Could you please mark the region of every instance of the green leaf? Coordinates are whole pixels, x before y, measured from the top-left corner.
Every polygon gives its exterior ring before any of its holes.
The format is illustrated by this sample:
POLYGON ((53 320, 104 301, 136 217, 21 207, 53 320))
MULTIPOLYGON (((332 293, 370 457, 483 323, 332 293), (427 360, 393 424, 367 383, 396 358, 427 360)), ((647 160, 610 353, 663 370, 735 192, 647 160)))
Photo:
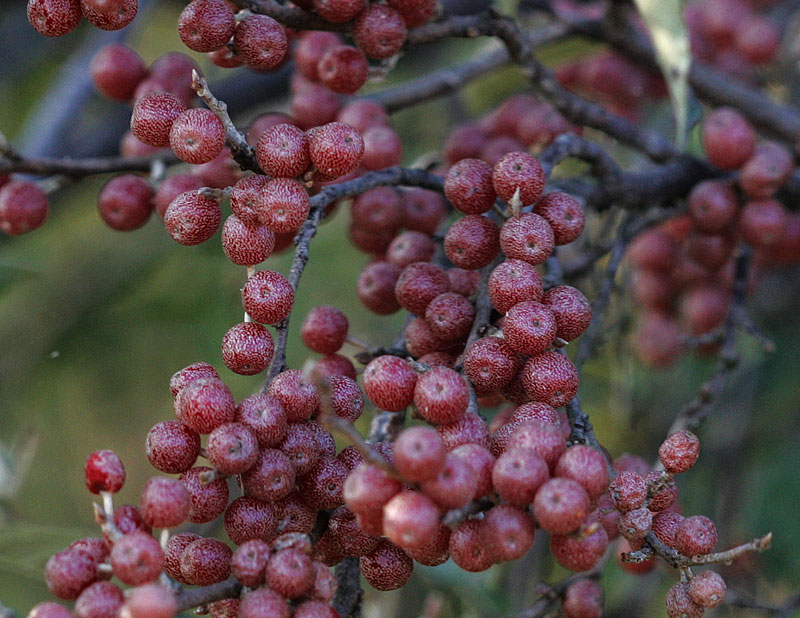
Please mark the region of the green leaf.
POLYGON ((689 126, 689 92, 688 77, 691 61, 688 33, 683 16, 684 0, 634 0, 650 33, 656 52, 657 60, 664 76, 669 90, 676 122, 676 147, 682 151, 686 144, 689 126))

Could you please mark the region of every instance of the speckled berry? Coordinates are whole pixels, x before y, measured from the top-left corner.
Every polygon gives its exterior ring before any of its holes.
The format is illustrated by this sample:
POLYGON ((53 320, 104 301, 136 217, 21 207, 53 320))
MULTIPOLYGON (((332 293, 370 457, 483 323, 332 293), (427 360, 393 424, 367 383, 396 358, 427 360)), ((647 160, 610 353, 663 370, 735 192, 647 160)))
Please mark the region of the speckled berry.
POLYGON ((229 493, 228 487, 224 477, 216 477, 210 481, 205 478, 211 474, 212 469, 205 466, 199 466, 190 469, 183 473, 179 478, 189 492, 191 505, 186 519, 191 523, 205 523, 213 520, 223 513, 228 503, 229 493))
POLYGON ((469 393, 467 385, 462 376, 452 369, 445 367, 435 367, 417 377, 413 397, 415 406, 420 415, 429 422, 435 424, 447 424, 457 421, 465 412, 469 403, 469 393))
POLYGON ((232 501, 225 511, 224 520, 224 525, 226 532, 233 543, 240 545, 250 539, 259 538, 263 540, 269 540, 274 536, 277 524, 274 509, 270 504, 248 496, 243 496, 232 501))
POLYGON ((631 471, 623 471, 614 478, 609 485, 609 491, 614 504, 622 513, 632 510, 637 509, 642 507, 647 497, 647 484, 642 475, 631 471))
POLYGON ((554 236, 553 231, 546 219, 537 214, 525 213, 518 217, 513 217, 505 222, 501 228, 499 240, 501 249, 509 259, 519 259, 535 266, 545 261, 552 252, 554 244, 554 236))
POLYGON ((479 215, 467 215, 452 224, 445 235, 444 243, 445 255, 458 267, 467 270, 476 270, 490 263, 496 256, 500 247, 499 240, 499 232, 496 224, 490 218, 479 215))
POLYGON ((508 203, 519 189, 522 206, 535 203, 541 196, 544 188, 545 180, 544 171, 536 157, 524 152, 512 152, 503 156, 495 165, 492 172, 492 180, 494 188, 498 196, 508 203))
POLYGON ((596 522, 589 525, 583 533, 577 536, 560 535, 556 534, 551 537, 550 548, 557 563, 568 569, 579 572, 591 570, 604 554, 609 544, 608 534, 603 526, 596 522))
POLYGON ((553 231, 555 245, 565 245, 577 239, 581 234, 585 226, 585 214, 579 202, 573 197, 565 193, 555 192, 546 195, 537 202, 533 209, 533 213, 542 216, 549 224, 553 231))
POLYGON ((603 614, 603 606, 604 596, 602 588, 598 582, 593 579, 586 578, 575 581, 568 586, 564 594, 562 602, 562 608, 565 618, 602 618, 603 614))
POLYGON ((28 0, 27 7, 27 17, 30 24, 43 36, 53 37, 62 36, 74 30, 81 21, 82 15, 79 0, 28 0))
POLYGON ((81 9, 84 17, 95 26, 104 30, 120 30, 132 22, 138 11, 138 0, 81 0, 81 9))
POLYGON ((244 594, 241 599, 238 611, 239 618, 260 618, 264 616, 270 616, 270 618, 289 618, 292 614, 290 607, 285 598, 269 588, 265 587, 261 587, 244 594))
POLYGON ((192 0, 183 10, 178 20, 178 33, 183 43, 192 50, 199 52, 211 52, 224 46, 233 35, 236 24, 235 16, 230 6, 223 0, 192 0))
POLYGON ((360 563, 361 571, 368 583, 376 589, 384 591, 392 590, 402 587, 412 575, 413 569, 413 560, 399 548, 387 540, 381 540, 376 549, 371 553, 361 558, 360 563))
POLYGON ((177 420, 169 420, 157 423, 149 430, 146 440, 146 455, 151 465, 160 471, 170 474, 181 473, 186 471, 193 466, 199 454, 201 445, 199 434, 177 420))
POLYGON ((531 264, 517 259, 508 259, 497 265, 490 275, 488 283, 488 292, 491 303, 501 314, 505 314, 516 304, 525 301, 542 301, 543 293, 543 285, 541 277, 531 264))
POLYGON ((683 582, 679 582, 671 587, 667 593, 666 598, 666 603, 667 613, 670 618, 701 618, 704 613, 704 607, 694 602, 689 593, 689 583, 683 582))
POLYGON ((94 87, 104 96, 115 101, 127 101, 131 99, 137 86, 147 75, 147 69, 142 59, 136 51, 122 44, 109 44, 100 49, 93 58, 90 67, 94 87))
POLYGON ((175 402, 175 407, 178 419, 195 431, 202 434, 210 433, 215 427, 234 420, 235 412, 235 403, 232 395, 227 386, 218 379, 210 378, 198 378, 185 386, 179 393, 175 402))
POLYGON ((171 237, 177 242, 183 245, 190 246, 200 244, 210 239, 217 231, 222 221, 222 214, 218 203, 215 199, 201 195, 198 191, 184 192, 173 200, 164 213, 164 224, 171 237))
POLYGON ((285 60, 288 50, 288 40, 283 26, 271 17, 253 14, 248 16, 236 25, 233 38, 234 46, 240 59, 249 67, 261 70, 268 70, 277 67, 285 60))
POLYGON ((301 422, 310 418, 318 408, 320 403, 319 393, 313 383, 300 370, 286 370, 275 376, 268 389, 268 394, 278 400, 286 413, 287 421, 291 423, 301 422))
POLYGON ((530 358, 523 368, 522 373, 522 379, 526 391, 534 401, 542 401, 557 408, 567 404, 578 392, 578 377, 576 368, 567 357, 554 351, 547 351, 530 358))
POLYGON ((466 375, 478 391, 484 393, 494 392, 504 387, 513 379, 518 367, 517 355, 505 340, 495 337, 482 337, 474 342, 466 351, 464 357, 464 370, 466 375))
POLYGON ((245 311, 256 321, 267 324, 278 324, 288 316, 294 302, 294 289, 286 277, 276 271, 264 270, 256 273, 248 279, 242 291, 242 300, 245 311))
POLYGON ((116 493, 121 489, 125 481, 126 475, 124 467, 118 455, 109 449, 92 452, 88 457, 84 467, 85 482, 88 489, 95 494, 102 492, 116 493))
POLYGON ((688 430, 681 430, 670 435, 662 444, 659 448, 659 458, 662 464, 669 473, 676 474, 685 472, 692 468, 698 459, 700 450, 700 442, 697 436, 688 430))
POLYGON ((571 341, 577 338, 588 328, 592 318, 592 305, 581 291, 571 286, 557 286, 546 291, 541 302, 554 314, 557 327, 556 336, 567 341, 571 341))
POLYGON ((115 542, 110 555, 110 561, 114 574, 124 583, 134 586, 153 581, 158 578, 163 569, 164 561, 164 554, 157 540, 147 533, 140 531, 134 531, 125 535, 115 542))
POLYGON ((334 92, 342 94, 352 94, 359 90, 367 80, 369 68, 368 62, 364 52, 357 48, 347 45, 339 44, 327 49, 320 59, 317 66, 318 81, 334 92))
POLYGON ((706 608, 711 609, 718 606, 724 599, 727 587, 722 577, 717 573, 713 571, 705 571, 695 575, 689 582, 688 591, 689 595, 694 602, 706 608))
POLYGON ((405 41, 407 32, 406 25, 401 15, 393 8, 383 5, 370 5, 359 14, 354 23, 353 30, 353 36, 358 47, 370 58, 381 59, 391 57, 401 49, 405 41))
POLYGON ((499 496, 506 502, 517 506, 526 507, 531 504, 539 488, 549 477, 549 470, 546 462, 533 449, 516 447, 508 449, 497 458, 492 470, 492 483, 499 496))
POLYGON ((52 555, 47 561, 44 572, 44 578, 49 591, 55 596, 62 599, 76 599, 83 589, 99 579, 97 571, 97 563, 93 556, 85 550, 74 548, 70 548, 52 555))
POLYGON ((165 92, 155 92, 138 99, 134 105, 130 127, 133 134, 142 142, 149 145, 159 147, 170 147, 170 131, 174 122, 186 109, 186 105, 175 95, 165 92))
POLYGON ((554 478, 545 482, 538 490, 533 502, 533 512, 539 525, 544 529, 554 534, 569 534, 577 530, 584 521, 589 513, 590 501, 589 497, 582 485, 575 480, 563 478, 554 478))
POLYGON ((32 182, 19 180, 12 180, 3 185, 0 189, 0 230, 9 235, 19 235, 33 230, 41 226, 46 220, 49 214, 49 203, 46 195, 42 189, 32 182))
POLYGON ((366 367, 363 374, 363 385, 365 392, 372 402, 380 409, 390 411, 400 411, 407 407, 415 397, 415 388, 417 381, 417 374, 403 358, 387 355, 374 358, 366 367))
POLYGON ((456 565, 469 572, 481 572, 492 566, 493 561, 480 537, 480 522, 476 520, 467 520, 458 525, 452 532, 449 541, 449 552, 456 565))

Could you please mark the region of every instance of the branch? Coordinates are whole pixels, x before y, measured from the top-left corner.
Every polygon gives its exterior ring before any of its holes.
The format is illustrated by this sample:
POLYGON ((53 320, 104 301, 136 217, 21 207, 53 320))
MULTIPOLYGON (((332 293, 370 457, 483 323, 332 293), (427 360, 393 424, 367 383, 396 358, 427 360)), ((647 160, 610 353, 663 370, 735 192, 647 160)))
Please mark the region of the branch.
POLYGON ((247 142, 243 133, 237 129, 228 113, 226 103, 216 98, 210 90, 206 79, 199 75, 198 71, 192 70, 192 88, 205 103, 211 111, 215 113, 224 125, 232 157, 240 166, 244 170, 248 170, 263 174, 256 159, 254 150, 247 142))
POLYGON ((199 588, 187 588, 181 587, 176 596, 178 611, 184 611, 219 600, 236 597, 241 593, 242 587, 241 583, 236 579, 232 577, 224 581, 199 588))
POLYGON ((336 566, 334 571, 338 584, 332 605, 342 618, 357 618, 361 616, 361 604, 363 596, 363 590, 360 583, 360 563, 358 557, 348 557, 336 566))
POLYGON ((125 171, 134 172, 149 172, 155 162, 162 162, 166 164, 178 163, 177 158, 170 152, 149 157, 126 158, 122 157, 105 157, 76 159, 68 158, 26 157, 13 151, 8 151, 0 160, 0 174, 17 173, 26 173, 43 176, 50 175, 63 175, 72 178, 79 178, 91 175, 125 171))
POLYGON ((269 16, 294 30, 327 30, 344 32, 352 29, 352 22, 340 23, 334 23, 326 21, 319 16, 298 7, 281 4, 274 0, 233 0, 234 4, 241 8, 246 8, 255 13, 269 16))
POLYGON ((761 552, 770 548, 772 540, 772 533, 770 532, 765 535, 725 551, 717 552, 704 555, 694 556, 687 560, 687 566, 705 565, 718 563, 727 564, 747 553, 754 552, 761 552))

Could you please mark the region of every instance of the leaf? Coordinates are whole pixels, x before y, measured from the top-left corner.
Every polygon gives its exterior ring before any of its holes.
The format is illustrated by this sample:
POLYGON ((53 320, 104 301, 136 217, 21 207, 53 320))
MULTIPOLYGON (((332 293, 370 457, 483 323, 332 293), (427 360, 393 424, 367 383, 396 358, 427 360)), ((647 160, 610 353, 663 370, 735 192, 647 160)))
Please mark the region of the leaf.
POLYGON ((683 15, 684 0, 634 0, 650 33, 656 52, 657 60, 666 81, 669 90, 676 122, 676 147, 681 150, 685 148, 689 127, 689 92, 688 77, 691 61, 688 33, 683 15))

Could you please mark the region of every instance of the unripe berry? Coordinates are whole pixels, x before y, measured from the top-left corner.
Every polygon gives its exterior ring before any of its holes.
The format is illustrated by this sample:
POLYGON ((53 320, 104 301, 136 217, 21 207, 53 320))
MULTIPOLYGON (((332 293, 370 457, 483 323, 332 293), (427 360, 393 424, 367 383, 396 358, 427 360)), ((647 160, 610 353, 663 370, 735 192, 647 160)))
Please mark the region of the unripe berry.
POLYGON ((523 206, 533 204, 540 198, 543 192, 545 181, 544 171, 536 158, 524 152, 512 152, 502 157, 495 165, 492 172, 492 180, 494 188, 500 198, 507 202, 511 200, 517 190, 521 191, 519 197, 523 206))
POLYGON ((490 263, 495 257, 500 249, 499 232, 496 224, 490 218, 479 215, 466 215, 451 225, 445 234, 444 245, 446 256, 458 267, 467 270, 476 270, 490 263))
POLYGON ((192 246, 205 242, 215 234, 221 223, 222 217, 218 202, 212 198, 203 196, 197 191, 190 191, 182 194, 175 198, 164 213, 164 224, 171 237, 177 242, 183 245, 192 246))
POLYGON ((124 467, 118 455, 110 450, 100 450, 90 454, 86 461, 84 469, 86 487, 94 494, 105 492, 116 493, 121 489, 125 481, 126 476, 124 467))
POLYGON ((696 435, 687 430, 681 430, 670 435, 661 445, 658 452, 660 461, 667 471, 672 474, 676 474, 685 472, 692 468, 697 460, 700 450, 700 442, 696 435))
POLYGON ((267 324, 278 324, 288 316, 294 302, 294 289, 286 277, 276 271, 266 270, 256 273, 248 279, 242 291, 242 300, 245 311, 256 321, 267 324))
POLYGON ((554 192, 546 195, 534 205, 533 212, 543 217, 550 225, 553 231, 555 245, 565 245, 577 239, 581 234, 585 225, 585 215, 579 202, 573 197, 565 193, 554 192))
POLYGON ((46 194, 33 182, 12 180, 0 187, 0 230, 10 235, 19 235, 33 230, 41 226, 47 218, 49 213, 49 204, 46 194))
POLYGON ((130 127, 133 134, 142 142, 151 146, 164 147, 170 146, 170 132, 174 122, 186 109, 186 105, 175 95, 165 92, 156 92, 140 98, 134 104, 130 127))
POLYGON ((192 50, 200 52, 210 52, 225 46, 233 35, 236 24, 235 16, 229 5, 223 0, 192 0, 182 11, 178 21, 178 33, 183 43, 192 50))
POLYGON ((275 20, 265 15, 254 14, 248 16, 237 24, 233 36, 234 46, 239 57, 246 65, 254 69, 267 70, 277 67, 285 60, 288 49, 288 40, 283 26, 275 20))
POLYGON ((27 7, 27 17, 29 22, 40 34, 50 37, 62 36, 74 30, 80 22, 82 15, 79 0, 28 0, 27 7))

